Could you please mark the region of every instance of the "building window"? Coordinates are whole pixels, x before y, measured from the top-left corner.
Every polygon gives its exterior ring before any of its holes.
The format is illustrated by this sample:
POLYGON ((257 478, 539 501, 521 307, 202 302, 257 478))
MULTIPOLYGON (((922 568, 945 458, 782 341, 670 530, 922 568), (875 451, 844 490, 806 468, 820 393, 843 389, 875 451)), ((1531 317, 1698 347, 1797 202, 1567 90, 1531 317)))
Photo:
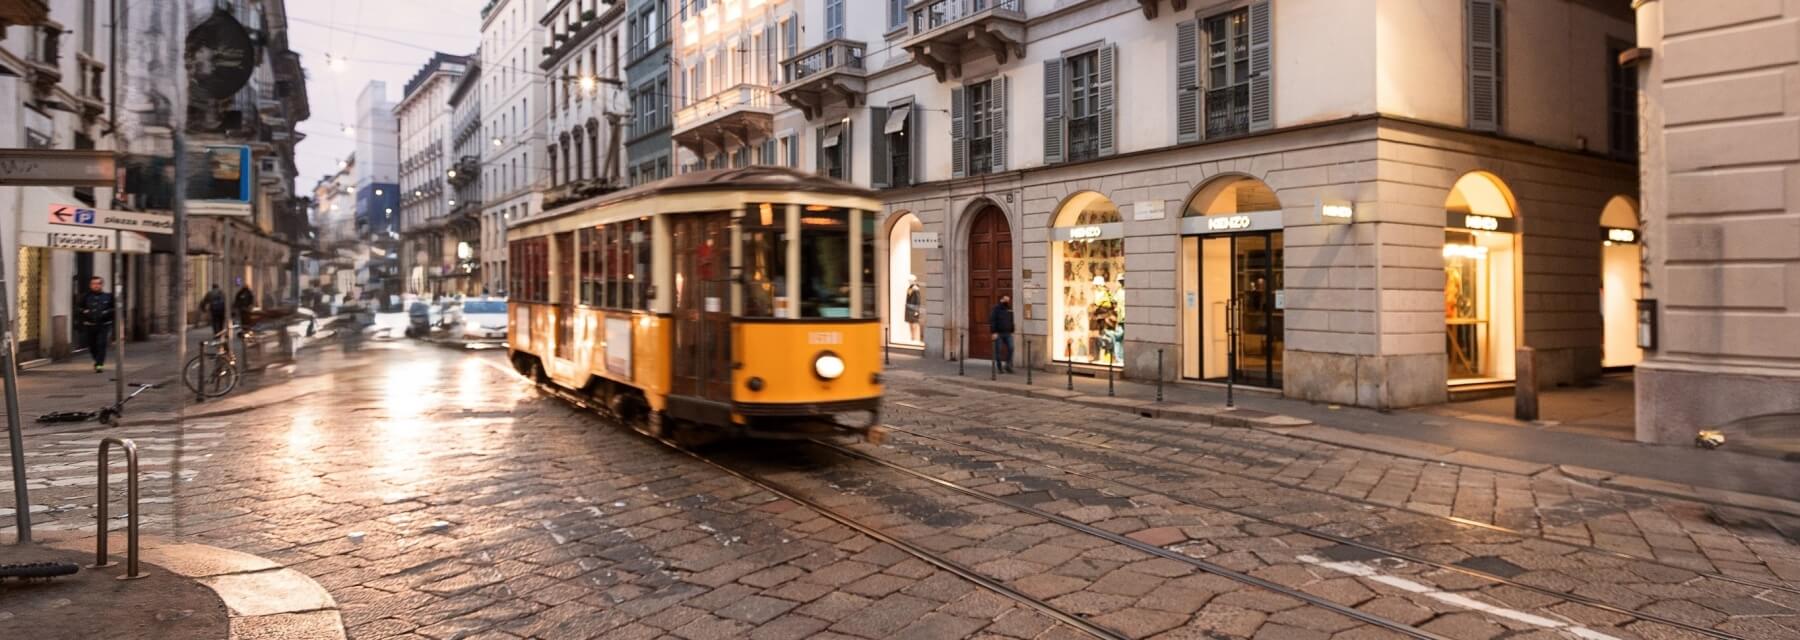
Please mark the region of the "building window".
POLYGON ((871 184, 878 188, 911 186, 913 179, 912 161, 916 139, 915 128, 918 118, 914 117, 914 105, 909 103, 884 108, 872 108, 871 127, 876 127, 873 138, 875 146, 872 155, 872 167, 871 184))
POLYGON ((783 21, 785 58, 791 58, 797 55, 799 41, 798 22, 795 17, 791 16, 783 21))
POLYGON ((826 39, 844 38, 845 34, 844 0, 826 0, 825 6, 826 34, 826 39))
POLYGON ((1248 133, 1250 129, 1250 31, 1248 7, 1207 18, 1203 21, 1203 31, 1206 42, 1205 103, 1206 119, 1206 136, 1210 138, 1248 133))
POLYGON ((1480 131, 1498 131, 1503 124, 1504 84, 1504 42, 1501 8, 1496 0, 1466 0, 1467 80, 1469 128, 1480 131))
POLYGON ((1080 161, 1098 157, 1100 144, 1100 93, 1098 50, 1067 58, 1064 63, 1068 79, 1068 161, 1080 161))
POLYGON ((905 7, 908 3, 908 0, 887 0, 887 7, 888 16, 887 29, 890 32, 899 30, 905 26, 905 7))
POLYGON ((1609 112, 1609 148, 1612 155, 1621 159, 1636 160, 1638 153, 1638 126, 1637 79, 1635 69, 1618 63, 1619 57, 1630 46, 1616 43, 1608 45, 1607 61, 1609 76, 1608 108, 1609 112))
POLYGON ((968 175, 984 174, 993 171, 995 164, 993 152, 994 143, 993 115, 999 105, 995 104, 992 98, 992 89, 988 83, 977 83, 966 88, 969 129, 967 141, 969 163, 968 175))

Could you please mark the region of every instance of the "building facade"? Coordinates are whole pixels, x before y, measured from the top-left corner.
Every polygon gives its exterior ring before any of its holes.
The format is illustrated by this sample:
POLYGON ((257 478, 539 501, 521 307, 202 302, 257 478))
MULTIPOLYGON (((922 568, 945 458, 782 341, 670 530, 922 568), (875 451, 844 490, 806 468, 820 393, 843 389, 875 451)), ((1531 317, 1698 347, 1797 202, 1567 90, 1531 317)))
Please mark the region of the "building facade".
POLYGON ((499 267, 485 263, 484 248, 504 244, 504 225, 484 212, 480 181, 482 147, 481 120, 479 52, 470 57, 466 73, 456 83, 450 96, 452 165, 445 176, 451 186, 453 203, 447 224, 454 246, 454 268, 464 295, 488 294, 503 289, 493 278, 499 267))
POLYGON ((450 95, 467 70, 467 58, 438 52, 410 79, 393 113, 399 128, 401 272, 406 276, 406 293, 429 298, 463 291, 466 275, 455 268, 456 232, 448 228, 450 213, 458 204, 448 178, 455 162, 450 95))
POLYGON ((385 81, 370 81, 359 94, 354 128, 355 148, 353 158, 341 161, 340 165, 354 164, 352 194, 355 200, 354 219, 359 239, 355 296, 351 299, 386 310, 398 310, 401 295, 405 292, 404 274, 400 264, 401 247, 399 229, 402 193, 400 186, 399 126, 394 114, 395 103, 391 98, 385 81))
POLYGON ((1540 387, 1599 376, 1604 364, 1635 363, 1634 352, 1609 353, 1609 334, 1634 331, 1635 320, 1603 304, 1604 211, 1635 221, 1636 170, 1629 94, 1614 89, 1616 49, 1634 35, 1630 11, 1602 3, 1435 0, 1411 4, 1326 0, 885 2, 876 10, 847 13, 839 0, 809 0, 800 14, 801 50, 785 58, 778 94, 791 109, 772 115, 774 131, 795 130, 801 165, 885 190, 881 297, 890 343, 942 357, 990 358, 989 307, 1009 295, 1020 321, 1019 362, 1206 383, 1229 379, 1307 400, 1388 408, 1445 402, 1454 389, 1509 387, 1520 348, 1531 346, 1540 387))
POLYGON ((363 283, 358 281, 358 274, 367 272, 368 246, 358 231, 356 187, 358 166, 355 155, 340 161, 338 170, 321 178, 313 188, 311 204, 311 222, 316 238, 317 272, 313 281, 307 284, 315 289, 327 304, 343 306, 362 300, 363 283))
POLYGON ((1782 3, 1712 3, 1689 0, 1652 0, 1638 3, 1637 49, 1625 57, 1643 86, 1643 300, 1645 360, 1636 370, 1638 439, 1673 444, 1691 442, 1699 429, 1723 429, 1733 441, 1794 437, 1793 414, 1800 409, 1800 196, 1793 177, 1800 174, 1800 107, 1791 100, 1800 30, 1795 29, 1796 6, 1782 3))
MULTIPOLYGON (((545 0, 493 0, 482 10, 481 70, 481 105, 488 143, 483 151, 481 184, 484 216, 501 220, 503 225, 541 212, 542 186, 548 174, 540 162, 545 156, 544 115, 546 81, 533 62, 541 57, 547 42, 544 30, 539 28, 538 19, 544 14, 545 0)), ((484 262, 500 266, 494 274, 505 273, 506 254, 503 242, 484 249, 484 262)))
MULTIPOLYGON (((800 46, 803 2, 774 0, 756 3, 714 1, 687 3, 677 15, 672 47, 675 105, 671 136, 677 147, 676 161, 681 172, 710 168, 744 167, 753 164, 793 166, 798 162, 797 125, 806 119, 775 94, 775 87, 782 83, 783 59, 793 58, 793 72, 803 75, 824 59, 794 58, 800 46)), ((833 39, 821 49, 840 56, 861 58, 862 51, 840 46, 842 41, 833 39)))
POLYGON ((539 21, 550 40, 537 66, 547 77, 546 160, 547 177, 543 205, 546 210, 623 187, 624 126, 631 116, 622 77, 625 3, 621 1, 559 0, 539 21))
MULTIPOLYGON (((671 176, 676 166, 672 157, 670 130, 672 119, 672 70, 670 1, 666 0, 626 0, 626 24, 625 79, 631 116, 625 128, 627 151, 627 182, 631 185, 644 184, 671 176)), ((689 0, 675 3, 681 6, 704 4, 704 0, 689 0)))

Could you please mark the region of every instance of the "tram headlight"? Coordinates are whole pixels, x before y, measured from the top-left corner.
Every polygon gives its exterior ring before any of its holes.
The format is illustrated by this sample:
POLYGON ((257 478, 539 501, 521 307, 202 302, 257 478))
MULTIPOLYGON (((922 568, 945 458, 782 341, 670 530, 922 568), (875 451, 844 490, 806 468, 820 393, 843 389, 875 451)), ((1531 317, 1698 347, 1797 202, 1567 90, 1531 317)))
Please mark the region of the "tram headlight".
POLYGON ((833 352, 825 351, 816 356, 813 364, 815 373, 821 380, 829 381, 837 379, 845 372, 846 366, 843 360, 833 352))

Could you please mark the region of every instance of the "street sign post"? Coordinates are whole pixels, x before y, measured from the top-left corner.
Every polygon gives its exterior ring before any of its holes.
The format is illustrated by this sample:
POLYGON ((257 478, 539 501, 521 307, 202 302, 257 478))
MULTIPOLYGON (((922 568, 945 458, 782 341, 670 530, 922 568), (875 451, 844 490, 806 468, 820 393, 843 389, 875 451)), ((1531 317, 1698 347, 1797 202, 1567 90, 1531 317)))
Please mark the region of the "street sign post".
POLYGON ((97 209, 65 204, 51 204, 48 213, 48 222, 55 225, 100 229, 168 234, 173 233, 173 216, 165 214, 97 209))

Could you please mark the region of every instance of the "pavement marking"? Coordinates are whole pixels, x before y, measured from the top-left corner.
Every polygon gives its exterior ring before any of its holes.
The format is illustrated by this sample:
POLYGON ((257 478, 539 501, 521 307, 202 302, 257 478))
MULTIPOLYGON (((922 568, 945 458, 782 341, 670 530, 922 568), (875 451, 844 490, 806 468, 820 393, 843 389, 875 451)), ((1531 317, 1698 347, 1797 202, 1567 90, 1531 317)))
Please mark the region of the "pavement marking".
POLYGON ((1325 560, 1312 555, 1298 555, 1299 560, 1338 572, 1367 579, 1412 593, 1422 595, 1444 603, 1540 627, 1565 631, 1585 640, 1621 640, 1616 637, 1573 624, 1486 603, 1461 595, 1447 592, 1404 578, 1382 574, 1375 568, 1362 562, 1352 561, 1345 562, 1325 560))

